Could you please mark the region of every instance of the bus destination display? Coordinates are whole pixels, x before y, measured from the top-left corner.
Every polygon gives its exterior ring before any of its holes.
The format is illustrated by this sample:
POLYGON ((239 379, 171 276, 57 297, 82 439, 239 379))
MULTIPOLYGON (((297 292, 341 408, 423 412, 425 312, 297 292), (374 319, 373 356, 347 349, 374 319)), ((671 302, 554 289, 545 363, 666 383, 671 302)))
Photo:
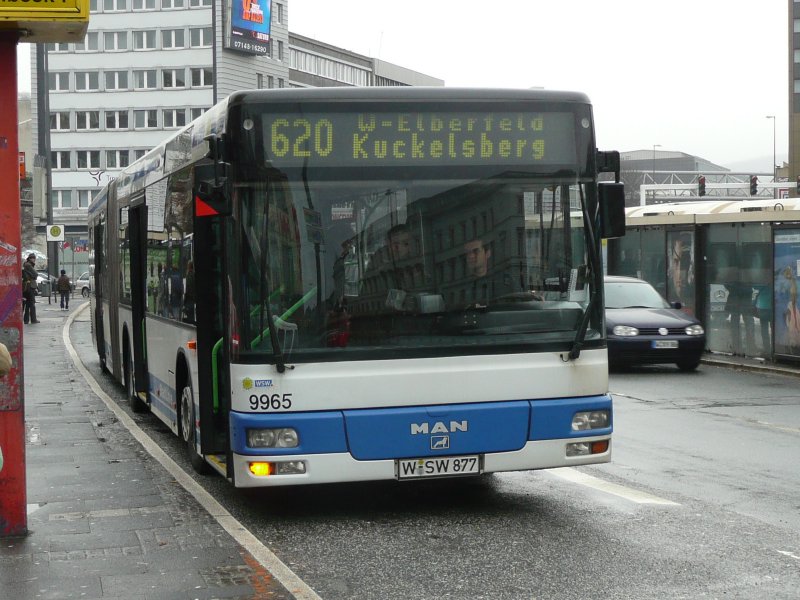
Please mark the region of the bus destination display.
POLYGON ((512 165, 573 165, 576 160, 574 114, 567 112, 508 112, 486 113, 452 112, 374 112, 332 113, 264 114, 264 141, 268 159, 274 167, 311 166, 321 167, 475 165, 485 164, 512 165))

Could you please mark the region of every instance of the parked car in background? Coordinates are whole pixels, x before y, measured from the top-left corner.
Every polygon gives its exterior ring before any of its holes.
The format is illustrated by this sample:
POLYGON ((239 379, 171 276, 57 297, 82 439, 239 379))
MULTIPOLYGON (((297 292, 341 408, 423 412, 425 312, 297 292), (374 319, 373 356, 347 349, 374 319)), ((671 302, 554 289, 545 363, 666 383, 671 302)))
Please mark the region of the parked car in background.
POLYGON ((88 297, 90 292, 90 288, 89 271, 83 273, 75 280, 74 285, 74 290, 79 291, 84 298, 88 297))
POLYGON ((57 278, 49 274, 45 271, 38 271, 37 279, 36 294, 40 296, 46 296, 52 293, 56 288, 57 278), (49 279, 49 285, 47 284, 49 279))
POLYGON ((630 277, 606 276, 604 281, 606 326, 609 362, 612 367, 617 367, 636 364, 661 364, 674 363, 683 371, 695 370, 700 363, 706 340, 704 328, 696 318, 680 310, 680 303, 671 305, 646 281, 630 277))

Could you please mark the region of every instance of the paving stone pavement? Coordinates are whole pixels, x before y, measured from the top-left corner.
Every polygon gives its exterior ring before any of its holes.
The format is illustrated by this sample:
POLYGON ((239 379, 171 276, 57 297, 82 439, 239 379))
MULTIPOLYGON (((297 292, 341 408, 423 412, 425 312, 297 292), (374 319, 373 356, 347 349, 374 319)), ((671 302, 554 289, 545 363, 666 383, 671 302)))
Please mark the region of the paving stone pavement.
MULTIPOLYGON (((213 599, 218 598, 288 600, 294 597, 244 549, 151 457, 89 388, 74 367, 62 340, 62 330, 69 313, 40 299, 36 310, 41 323, 24 326, 24 336, 28 536, 15 538, 0 538, 0 600, 59 600, 63 599, 144 600, 213 599)), ((86 301, 74 299, 72 311, 86 301)))

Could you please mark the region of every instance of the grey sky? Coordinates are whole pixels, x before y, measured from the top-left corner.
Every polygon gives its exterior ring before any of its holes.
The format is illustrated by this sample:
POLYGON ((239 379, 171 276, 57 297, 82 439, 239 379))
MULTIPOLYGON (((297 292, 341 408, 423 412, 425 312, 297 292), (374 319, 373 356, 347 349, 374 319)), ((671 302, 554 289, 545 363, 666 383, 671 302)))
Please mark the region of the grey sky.
POLYGON ((288 14, 291 31, 444 79, 447 86, 536 87, 585 91, 594 102, 599 148, 622 150, 649 149, 659 143, 662 150, 680 150, 726 166, 755 159, 765 172, 772 169, 773 126, 767 115, 777 116, 777 159, 786 158, 788 134, 788 0, 673 0, 667 4, 641 0, 410 0, 390 2, 371 0, 290 0, 288 14))

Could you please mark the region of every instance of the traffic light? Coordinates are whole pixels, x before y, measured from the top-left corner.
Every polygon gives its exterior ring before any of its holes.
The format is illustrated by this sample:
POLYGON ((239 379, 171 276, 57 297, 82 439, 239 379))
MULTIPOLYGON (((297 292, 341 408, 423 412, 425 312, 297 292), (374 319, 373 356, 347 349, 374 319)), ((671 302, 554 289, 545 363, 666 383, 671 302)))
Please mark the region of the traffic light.
POLYGON ((702 196, 701 197, 706 195, 706 180, 705 176, 699 176, 698 179, 698 196, 702 196))
POLYGON ((750 175, 750 196, 754 196, 758 194, 758 177, 754 175, 750 175))

